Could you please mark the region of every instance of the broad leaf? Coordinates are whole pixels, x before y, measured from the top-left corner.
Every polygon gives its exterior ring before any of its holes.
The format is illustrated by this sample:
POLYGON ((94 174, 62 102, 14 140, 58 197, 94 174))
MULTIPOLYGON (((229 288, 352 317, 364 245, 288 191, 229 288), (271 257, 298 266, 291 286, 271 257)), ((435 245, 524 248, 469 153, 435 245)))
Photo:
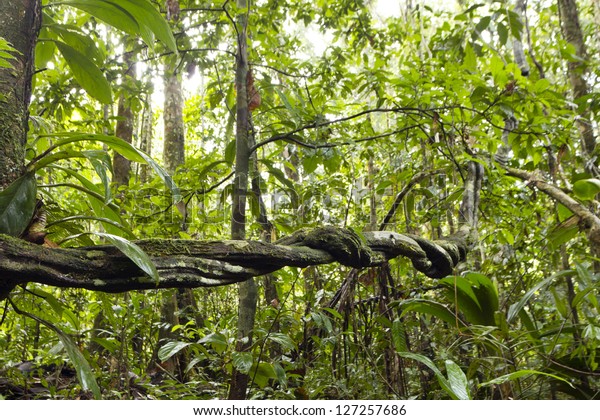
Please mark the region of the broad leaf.
POLYGON ((394 344, 394 348, 399 352, 404 352, 408 351, 408 345, 406 339, 404 324, 401 319, 395 319, 392 324, 392 330, 391 328, 392 335, 392 339, 394 344))
MULTIPOLYGON (((181 201, 181 194, 179 189, 170 176, 155 160, 129 143, 118 137, 114 136, 100 134, 80 133, 57 133, 52 136, 61 138, 55 142, 53 146, 46 151, 46 155, 50 151, 71 143, 90 141, 103 143, 119 153, 127 159, 135 162, 148 164, 161 179, 171 192, 174 204, 181 201)), ((52 162, 58 159, 54 159, 49 155, 31 161, 28 165, 37 170, 45 166, 48 162, 52 162)))
POLYGON ((293 341, 288 335, 281 333, 271 333, 268 335, 268 339, 275 342, 279 344, 286 349, 291 350, 295 349, 296 347, 295 343, 293 341))
POLYGON ((124 235, 129 236, 134 236, 128 227, 126 226, 119 213, 118 207, 105 201, 105 197, 97 187, 90 181, 79 173, 67 168, 59 166, 51 166, 65 172, 79 181, 84 187, 76 187, 74 184, 73 187, 87 194, 91 206, 99 221, 101 221, 105 230, 109 233, 120 236, 124 235), (100 219, 107 218, 113 221, 113 223, 105 223, 100 219))
POLYGON ((73 75, 82 88, 91 96, 103 103, 108 104, 112 104, 112 93, 110 85, 102 72, 93 61, 72 47, 60 41, 54 41, 70 68, 73 75))
POLYGON ((110 242, 128 257, 140 268, 154 280, 159 282, 159 274, 154 264, 146 253, 137 245, 122 237, 106 233, 93 233, 96 235, 105 238, 110 242))
POLYGON ((7 188, 0 192, 0 232, 8 235, 17 237, 22 234, 27 227, 33 216, 36 204, 36 183, 34 173, 28 172, 10 184, 7 188))
POLYGON ((583 179, 576 181, 573 185, 573 191, 576 196, 582 200, 592 200, 600 191, 600 179, 591 178, 589 179, 583 179))
POLYGON ((173 356, 183 349, 189 346, 191 343, 188 342, 172 341, 167 343, 158 350, 158 356, 161 361, 165 361, 173 356))
POLYGON ((139 34, 139 25, 135 18, 128 12, 114 3, 108 1, 100 0, 70 1, 67 0, 61 3, 82 10, 112 26, 128 34, 133 35, 139 34))
POLYGON ((449 384, 453 392, 454 392, 458 399, 465 400, 470 400, 471 398, 469 389, 468 380, 465 374, 459 366, 451 360, 446 360, 445 362, 448 379, 449 384))
MULTIPOLYGON (((117 2, 114 2, 131 14, 136 20, 140 26, 140 28, 146 27, 161 41, 173 52, 177 51, 175 39, 169 25, 162 15, 157 11, 153 4, 145 0, 121 0, 117 2)), ((152 48, 154 46, 150 44, 148 46, 152 48)))
MULTIPOLYGON (((103 54, 97 46, 95 41, 87 34, 83 33, 77 26, 71 25, 66 25, 54 23, 51 18, 47 18, 50 23, 46 26, 49 31, 53 32, 61 38, 65 43, 100 65, 102 65, 105 58, 103 54)), ((46 15, 44 17, 46 20, 46 15)))
POLYGON ((402 357, 409 358, 417 361, 424 364, 431 370, 432 370, 441 386, 452 399, 461 399, 454 391, 450 383, 443 374, 434 363, 430 359, 423 355, 409 352, 399 352, 398 354, 402 357))
POLYGON ((551 374, 535 370, 526 369, 524 370, 520 370, 509 374, 503 375, 492 380, 481 383, 479 387, 487 386, 496 384, 500 384, 508 381, 513 380, 520 378, 524 376, 537 375, 541 375, 549 377, 566 383, 573 388, 573 385, 568 381, 556 375, 551 374))
POLYGON ((94 396, 95 399, 102 399, 102 396, 94 374, 90 366, 77 345, 72 339, 56 326, 49 324, 45 324, 55 330, 68 355, 70 360, 76 371, 79 382, 84 390, 90 390, 94 396))
POLYGON ((465 324, 459 319, 456 316, 451 310, 442 304, 434 301, 423 299, 408 299, 399 303, 399 305, 402 310, 402 315, 409 311, 430 314, 446 322, 451 325, 456 325, 458 321, 461 326, 465 324))
POLYGON ((77 376, 83 390, 87 391, 91 391, 95 399, 102 399, 102 395, 94 374, 89 364, 74 341, 65 333, 55 325, 47 321, 32 314, 24 313, 17 309, 16 312, 27 316, 44 325, 55 332, 67 353, 68 357, 76 371, 77 376))
POLYGON ((252 367, 253 363, 253 358, 252 353, 246 352, 234 352, 232 355, 232 361, 235 368, 242 373, 245 374, 249 373, 252 367))
POLYGON ((211 344, 215 351, 222 353, 227 347, 228 343, 226 338, 223 334, 219 333, 210 333, 199 340, 198 343, 203 344, 211 344))

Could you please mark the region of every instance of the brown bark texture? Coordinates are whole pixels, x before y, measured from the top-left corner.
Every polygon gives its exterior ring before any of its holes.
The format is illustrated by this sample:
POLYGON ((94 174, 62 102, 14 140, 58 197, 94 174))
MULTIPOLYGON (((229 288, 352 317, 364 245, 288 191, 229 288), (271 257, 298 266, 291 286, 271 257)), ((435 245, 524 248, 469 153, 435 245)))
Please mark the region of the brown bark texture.
POLYGON ((332 227, 324 227, 311 230, 301 230, 272 244, 249 240, 203 241, 181 240, 142 240, 135 243, 151 258, 157 269, 160 277, 158 281, 153 280, 114 246, 98 246, 69 249, 44 247, 5 235, 0 235, 0 289, 9 290, 18 284, 33 282, 60 287, 71 287, 110 292, 178 287, 178 288, 211 287, 242 282, 251 278, 273 272, 285 266, 302 267, 338 262, 344 265, 359 268, 379 265, 398 256, 404 256, 410 259, 416 269, 433 278, 441 278, 452 273, 457 264, 464 259, 468 250, 466 230, 443 240, 431 241, 412 235, 404 235, 392 232, 365 232, 361 236, 348 229, 332 227))

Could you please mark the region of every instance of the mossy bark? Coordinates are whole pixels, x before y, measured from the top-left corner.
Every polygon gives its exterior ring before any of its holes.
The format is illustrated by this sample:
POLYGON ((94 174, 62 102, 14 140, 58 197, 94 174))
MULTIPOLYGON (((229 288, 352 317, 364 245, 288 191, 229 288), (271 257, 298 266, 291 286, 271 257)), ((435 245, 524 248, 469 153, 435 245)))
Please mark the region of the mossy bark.
POLYGON ((0 8, 0 36, 7 40, 18 52, 14 54, 15 58, 11 62, 13 69, 0 68, 0 191, 22 174, 24 166, 24 158, 28 124, 28 110, 31 94, 31 84, 34 67, 34 50, 41 22, 41 6, 39 0, 16 0, 9 5, 0 8))

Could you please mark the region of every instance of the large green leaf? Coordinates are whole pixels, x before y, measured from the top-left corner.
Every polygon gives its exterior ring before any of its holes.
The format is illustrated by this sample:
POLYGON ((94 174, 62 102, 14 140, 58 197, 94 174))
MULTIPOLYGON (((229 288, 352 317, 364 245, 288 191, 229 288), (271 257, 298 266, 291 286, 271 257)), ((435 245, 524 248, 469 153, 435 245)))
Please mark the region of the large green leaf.
POLYGON ((87 194, 90 204, 97 218, 107 218, 113 221, 113 223, 105 223, 100 220, 105 230, 109 233, 120 236, 133 236, 130 230, 125 224, 119 213, 118 207, 111 203, 106 203, 106 197, 102 194, 101 190, 96 187, 96 185, 79 173, 68 168, 53 165, 52 167, 64 171, 81 183, 82 187, 71 186, 87 194))
POLYGON ((106 233, 93 233, 96 235, 105 238, 121 251, 154 280, 158 282, 159 278, 158 271, 148 255, 137 245, 122 237, 106 233))
POLYGON ((174 203, 181 201, 181 194, 179 189, 169 174, 152 158, 129 143, 118 137, 109 135, 85 133, 56 133, 51 136, 60 138, 55 142, 52 147, 46 150, 44 154, 30 162, 29 165, 35 171, 58 159, 51 158, 55 154, 48 154, 56 149, 71 143, 88 141, 99 142, 105 144, 129 160, 141 163, 148 164, 161 179, 171 192, 174 203))
POLYGON ((247 374, 252 367, 253 363, 253 357, 252 353, 248 352, 234 352, 232 355, 232 361, 235 368, 242 373, 247 374))
POLYGON ((183 349, 189 346, 192 343, 186 342, 174 341, 170 341, 161 347, 158 351, 158 356, 161 361, 165 361, 173 356, 183 349))
POLYGON ((449 384, 452 390, 458 399, 465 400, 470 400, 471 398, 468 382, 468 380, 465 374, 459 366, 451 360, 446 360, 445 362, 447 375, 449 384))
POLYGON ((139 34, 140 30, 139 25, 135 18, 128 12, 114 3, 102 0, 68 1, 68 0, 61 3, 80 9, 112 26, 128 34, 133 35, 139 34))
POLYGON ((430 314, 446 322, 451 325, 456 325, 457 321, 460 325, 465 325, 449 308, 440 303, 434 301, 423 299, 410 299, 404 300, 398 303, 400 308, 402 309, 402 315, 409 311, 430 314))
POLYGON ((573 191, 575 195, 579 198, 583 200, 590 200, 594 198, 600 191, 600 179, 593 178, 589 179, 583 179, 576 181, 573 185, 573 191))
POLYGON ((487 386, 496 384, 500 384, 508 381, 517 379, 523 377, 523 376, 540 375, 546 376, 567 383, 569 386, 574 387, 570 382, 559 376, 535 370, 525 369, 508 374, 503 375, 494 379, 479 384, 479 387, 487 386))
POLYGON ((110 85, 102 72, 94 62, 85 55, 78 51, 74 48, 60 41, 54 41, 69 66, 73 75, 82 88, 91 96, 103 103, 108 104, 112 104, 112 93, 110 85))
POLYGON ((446 294, 450 300, 454 301, 459 311, 463 313, 468 321, 474 324, 481 325, 495 325, 495 313, 498 309, 499 303, 497 290, 493 282, 487 277, 482 274, 471 272, 462 277, 458 276, 447 277, 439 282, 446 287, 446 294))
POLYGON ((21 235, 27 227, 33 216, 36 204, 36 184, 35 177, 33 172, 28 172, 10 184, 7 188, 0 192, 0 232, 15 237, 21 235))
POLYGON ((70 337, 57 327, 48 323, 47 326, 51 328, 56 332, 68 355, 71 362, 75 368, 79 382, 84 390, 90 390, 94 396, 95 399, 103 399, 94 374, 89 364, 79 349, 77 345, 70 337))
POLYGON ((102 399, 102 395, 94 374, 89 364, 74 341, 70 337, 54 324, 32 314, 24 312, 13 306, 16 312, 29 317, 44 325, 55 332, 64 347, 71 362, 76 371, 77 376, 83 390, 87 391, 91 391, 95 399, 102 399))
MULTIPOLYGON (((121 0, 117 2, 113 1, 112 3, 117 4, 131 14, 136 20, 140 26, 140 28, 146 27, 161 41, 166 45, 169 50, 176 52, 177 48, 175 39, 168 23, 164 18, 157 10, 154 5, 146 0, 121 0)), ((149 47, 154 47, 150 43, 149 47)))
POLYGON ((211 344, 214 350, 219 353, 221 353, 226 349, 228 345, 227 338, 223 334, 219 333, 211 333, 201 338, 198 342, 200 344, 211 344))
POLYGON ((281 333, 270 333, 267 337, 268 339, 277 343, 286 349, 291 350, 295 349, 296 345, 293 341, 288 335, 281 333))
MULTIPOLYGON (((64 42, 84 55, 100 65, 102 65, 105 58, 103 54, 96 44, 96 41, 92 39, 89 35, 82 32, 79 27, 72 25, 58 24, 53 22, 51 18, 46 18, 50 21, 46 26, 49 32, 53 32, 61 38, 64 42)), ((51 33, 47 34, 54 39, 57 37, 51 33)))
MULTIPOLYGON (((397 352, 402 357, 409 358, 417 361, 427 366, 435 375, 440 385, 452 399, 458 400, 465 396, 464 394, 457 395, 453 389, 451 384, 449 381, 438 368, 433 361, 423 355, 409 352, 397 352)), ((460 380, 455 378, 456 383, 454 385, 460 388, 459 386, 460 380)), ((455 371, 452 376, 458 376, 455 371)))
POLYGON ((393 322, 391 330, 392 334, 392 339, 394 344, 394 348, 399 352, 404 352, 408 351, 408 345, 406 339, 406 335, 405 331, 404 324, 401 319, 396 318, 393 322))

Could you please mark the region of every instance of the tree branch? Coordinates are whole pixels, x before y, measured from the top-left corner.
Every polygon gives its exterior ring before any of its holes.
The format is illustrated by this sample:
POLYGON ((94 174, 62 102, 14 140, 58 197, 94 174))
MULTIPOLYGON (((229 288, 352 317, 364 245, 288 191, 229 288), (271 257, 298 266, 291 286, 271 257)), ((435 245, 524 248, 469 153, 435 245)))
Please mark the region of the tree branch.
POLYGON ((443 240, 431 241, 411 235, 404 235, 392 232, 367 232, 359 235, 348 229, 324 227, 311 230, 301 230, 273 244, 248 240, 202 241, 152 239, 137 241, 137 245, 150 256, 158 271, 160 278, 155 282, 116 248, 109 245, 68 249, 42 247, 10 236, 0 235, 0 299, 5 298, 16 285, 31 282, 60 287, 70 287, 109 292, 115 292, 176 287, 181 288, 212 287, 241 282, 253 277, 273 272, 285 266, 300 267, 338 262, 344 265, 360 268, 379 265, 398 256, 404 256, 410 259, 416 269, 433 278, 441 278, 451 274, 457 264, 464 259, 468 250, 467 236, 463 232, 443 240))

